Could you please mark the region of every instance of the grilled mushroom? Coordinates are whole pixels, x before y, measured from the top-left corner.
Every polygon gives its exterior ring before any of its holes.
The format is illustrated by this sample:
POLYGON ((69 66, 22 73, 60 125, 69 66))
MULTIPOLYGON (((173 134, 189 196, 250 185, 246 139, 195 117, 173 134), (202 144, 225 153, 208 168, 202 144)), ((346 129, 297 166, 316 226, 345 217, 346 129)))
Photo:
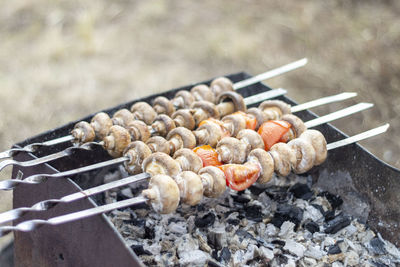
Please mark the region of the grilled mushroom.
POLYGON ((193 149, 196 145, 196 139, 194 135, 191 131, 186 128, 182 127, 179 127, 174 129, 168 133, 167 138, 169 140, 170 148, 170 153, 172 154, 179 149, 184 148, 188 148, 193 149))
POLYGON ((181 90, 177 92, 172 102, 174 106, 181 109, 186 108, 190 108, 190 107, 195 100, 194 96, 188 91, 184 90, 181 90))
POLYGON ((251 150, 258 148, 264 149, 265 147, 263 140, 259 134, 255 131, 250 129, 243 129, 237 134, 236 138, 245 143, 249 144, 251 148, 251 150))
POLYGON ((187 148, 183 148, 176 151, 173 157, 179 164, 183 172, 184 171, 191 171, 197 173, 203 167, 203 163, 201 158, 192 150, 187 148))
POLYGON ((269 120, 269 118, 267 114, 263 112, 260 108, 256 108, 255 107, 248 109, 246 113, 251 115, 255 117, 257 122, 256 126, 256 130, 257 129, 265 122, 269 120))
POLYGON ((221 77, 214 79, 211 83, 210 88, 214 95, 218 97, 221 93, 229 91, 234 91, 232 81, 225 77, 221 77))
POLYGON ((148 189, 142 191, 142 195, 147 198, 148 198, 152 206, 155 211, 164 214, 171 213, 175 211, 179 204, 180 196, 179 188, 175 181, 169 176, 160 174, 153 176, 150 180, 148 189))
POLYGON ((90 124, 92 127, 94 131, 97 138, 101 140, 108 134, 110 128, 113 124, 111 119, 107 114, 103 112, 99 112, 93 117, 90 124))
POLYGON ((135 118, 135 119, 140 120, 149 125, 152 123, 157 115, 157 113, 148 103, 144 102, 140 102, 133 104, 130 109, 135 118))
POLYGON ((154 111, 158 113, 159 114, 165 114, 169 116, 171 116, 174 111, 175 113, 175 109, 172 103, 165 97, 159 96, 154 99, 153 106, 154 111))
POLYGON ((298 174, 301 174, 306 172, 312 168, 314 164, 316 154, 314 149, 312 145, 309 141, 304 139, 297 138, 288 142, 289 147, 293 149, 295 151, 297 160, 295 165, 293 167, 293 171, 298 174))
POLYGON ((146 143, 152 152, 161 152, 166 154, 170 154, 170 145, 168 141, 164 138, 160 136, 156 136, 149 138, 146 142, 146 143))
POLYGON ((184 127, 190 130, 194 130, 196 125, 195 119, 193 117, 192 113, 187 109, 180 109, 172 114, 171 118, 174 120, 176 127, 184 127))
POLYGON ((205 101, 197 101, 192 104, 193 113, 193 117, 197 125, 202 121, 207 119, 211 117, 213 118, 217 118, 217 120, 220 116, 220 115, 216 107, 213 103, 205 101))
POLYGON ((116 113, 115 112, 112 118, 113 125, 118 125, 124 127, 126 127, 129 123, 135 119, 133 115, 129 110, 125 109, 120 109, 122 110, 118 110, 116 113))
POLYGON ((126 127, 130 134, 132 140, 139 140, 145 142, 149 139, 151 135, 148 126, 142 121, 138 120, 134 120, 128 124, 127 127, 126 127))
POLYGON ((197 145, 202 145, 207 144, 213 147, 217 145, 218 141, 221 140, 223 134, 222 130, 220 126, 214 123, 205 123, 200 126, 195 132, 194 130, 194 134, 196 138, 197 145))
POLYGON ((195 173, 191 171, 183 171, 174 178, 179 188, 180 192, 180 198, 183 203, 187 204, 192 206, 197 204, 202 200, 203 196, 203 186, 201 178, 195 173))
POLYGON ((164 174, 173 177, 177 176, 181 170, 179 165, 178 162, 173 159, 168 155, 164 153, 159 152, 155 152, 148 157, 143 161, 143 165, 142 167, 144 172, 148 173, 151 175, 164 174))
POLYGON ((129 161, 125 161, 124 164, 126 170, 131 174, 137 174, 141 172, 142 170, 142 164, 144 160, 152 154, 152 152, 149 148, 144 142, 140 141, 134 141, 128 145, 123 154, 129 158, 129 161))
POLYGON ((296 154, 294 150, 290 148, 289 144, 283 143, 278 143, 274 145, 270 148, 270 153, 274 161, 274 165, 275 171, 278 175, 285 176, 289 175, 289 174, 291 170, 296 164, 297 159, 296 158, 296 154))
POLYGON ((218 197, 224 193, 226 189, 226 181, 224 172, 218 168, 213 166, 209 166, 202 168, 198 173, 201 179, 203 184, 204 194, 207 197, 211 197, 215 198, 218 197))
POLYGON ((310 129, 312 130, 307 130, 301 135, 300 136, 301 139, 304 139, 311 143, 315 151, 315 158, 314 165, 316 166, 321 164, 326 160, 327 156, 327 149, 326 145, 327 145, 325 138, 322 134, 322 133, 316 130, 310 129))
POLYGON ((284 114, 290 114, 291 112, 291 106, 288 104, 282 101, 278 100, 266 100, 259 105, 259 109, 267 116, 267 120, 277 120, 281 118, 284 114))
POLYGON ((110 129, 110 131, 108 135, 103 139, 104 145, 103 144, 104 147, 111 156, 116 157, 120 157, 125 149, 129 144, 131 140, 131 138, 129 132, 124 128, 118 125, 113 125, 110 129))
POLYGON ((176 127, 175 122, 169 116, 164 114, 159 114, 155 119, 152 125, 151 126, 154 132, 155 133, 162 136, 166 136, 170 131, 176 127))
POLYGON ((71 134, 74 138, 74 142, 77 143, 81 143, 92 142, 95 138, 95 132, 91 125, 88 122, 82 121, 75 124, 74 128, 71 132, 71 134))
POLYGON ((260 175, 257 181, 258 183, 263 184, 267 183, 272 179, 274 172, 274 161, 270 153, 261 148, 258 148, 251 151, 248 157, 248 161, 251 162, 257 163, 260 167, 261 171, 260 170, 260 175))
POLYGON ((239 164, 244 163, 250 150, 250 145, 243 142, 235 138, 231 137, 226 137, 220 140, 217 145, 216 150, 218 153, 219 160, 224 163, 230 164, 228 163, 239 164))
POLYGON ((232 136, 236 136, 241 130, 246 129, 246 121, 245 117, 239 114, 231 114, 222 118, 222 120, 224 124, 224 126, 229 132, 232 136))
POLYGON ((218 111, 221 117, 225 116, 232 113, 236 111, 241 111, 245 112, 247 108, 246 107, 243 97, 239 94, 235 92, 231 91, 227 91, 220 94, 219 95, 217 101, 218 105, 217 106, 218 111))
POLYGON ((207 101, 213 103, 215 103, 215 97, 213 93, 207 85, 201 84, 194 87, 190 90, 191 94, 192 94, 196 101, 207 101))
POLYGON ((307 128, 302 120, 298 117, 292 114, 286 114, 282 116, 281 120, 289 122, 291 124, 291 128, 293 131, 295 135, 294 138, 296 138, 300 136, 307 128))

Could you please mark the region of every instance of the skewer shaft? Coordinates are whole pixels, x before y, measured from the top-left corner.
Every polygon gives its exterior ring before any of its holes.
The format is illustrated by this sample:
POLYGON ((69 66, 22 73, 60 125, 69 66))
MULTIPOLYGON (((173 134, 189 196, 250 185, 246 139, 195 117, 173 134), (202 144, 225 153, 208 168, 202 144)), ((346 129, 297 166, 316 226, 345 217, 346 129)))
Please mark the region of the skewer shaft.
MULTIPOLYGON (((145 202, 148 200, 143 197, 137 197, 130 199, 121 201, 97 207, 73 213, 52 218, 48 220, 32 220, 23 222, 15 226, 8 226, 0 227, 0 237, 12 231, 25 231, 23 232, 31 231, 44 224, 51 225, 56 225, 69 222, 76 220, 111 211, 112 210, 126 207, 145 202)), ((89 192, 90 195, 122 186, 136 181, 145 179, 150 176, 147 174, 140 174, 143 176, 137 175, 120 180, 121 184, 117 181, 96 187, 81 192, 66 196, 62 198, 68 202, 82 198, 83 192, 89 192)), ((369 130, 359 134, 327 145, 328 150, 337 148, 359 141, 378 135, 387 131, 389 124, 385 124, 385 125, 369 130)), ((3 221, 3 212, 0 216, 3 221)), ((40 202, 34 205, 38 205, 42 202, 40 202)))
POLYGON ((290 71, 294 70, 307 64, 308 61, 307 58, 303 58, 303 59, 293 62, 275 69, 266 72, 255 76, 251 78, 238 82, 233 85, 233 88, 236 90, 250 85, 259 82, 275 77, 290 71))

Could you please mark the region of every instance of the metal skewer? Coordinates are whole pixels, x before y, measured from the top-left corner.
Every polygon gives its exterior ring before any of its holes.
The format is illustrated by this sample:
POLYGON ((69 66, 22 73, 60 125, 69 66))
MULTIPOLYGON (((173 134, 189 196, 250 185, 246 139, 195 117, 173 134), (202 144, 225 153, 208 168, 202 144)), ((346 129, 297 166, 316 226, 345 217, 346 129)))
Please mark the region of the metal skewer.
MULTIPOLYGON (((278 76, 296 69, 306 65, 308 61, 307 58, 303 58, 303 59, 293 62, 266 72, 250 78, 244 80, 240 82, 235 83, 233 86, 234 90, 235 90, 269 79, 278 76)), ((14 148, 1 152, 0 153, 0 159, 8 158, 14 155, 19 152, 25 152, 29 153, 34 152, 40 147, 46 146, 50 146, 63 143, 74 140, 73 136, 70 135, 62 137, 56 139, 47 141, 42 143, 38 143, 30 144, 22 148, 14 148)))
MULTIPOLYGON (((29 176, 23 180, 12 179, 0 181, 0 190, 9 190, 15 187, 20 184, 38 184, 47 180, 47 178, 59 178, 74 175, 79 173, 88 171, 107 166, 125 162, 125 161, 129 161, 129 158, 125 156, 122 157, 102 162, 68 171, 51 174, 37 174, 29 176)), ((313 120, 309 121, 312 126, 308 126, 306 121, 305 124, 308 127, 313 127, 338 119, 342 118, 355 113, 372 107, 374 104, 366 103, 360 103, 353 106, 338 111, 331 114, 326 115, 313 120)))
MULTIPOLYGON (((136 204, 143 203, 148 200, 142 196, 137 197, 89 209, 51 218, 47 220, 31 220, 20 223, 15 226, 8 226, 0 227, 0 236, 3 236, 12 231, 19 231, 28 232, 33 230, 42 225, 57 225, 85 218, 117 209, 135 205, 136 204)), ((1 214, 0 215, 0 221, 4 222, 18 218, 24 213, 30 211, 39 211, 46 210, 59 203, 71 202, 72 201, 83 198, 102 192, 146 179, 150 177, 150 175, 145 173, 128 177, 124 179, 99 186, 80 192, 69 195, 57 200, 48 200, 39 202, 30 208, 20 208, 1 214)), ((330 150, 337 148, 384 133, 389 128, 389 124, 384 125, 359 134, 327 145, 327 149, 330 150)))
MULTIPOLYGON (((71 155, 72 151, 81 149, 84 150, 91 150, 93 146, 98 145, 102 145, 102 142, 91 142, 78 146, 70 147, 62 151, 55 153, 39 158, 27 161, 22 162, 13 160, 5 160, 0 163, 0 171, 7 166, 12 165, 16 165, 24 167, 34 166, 48 162, 67 156, 71 155)), ((349 92, 339 94, 322 98, 308 102, 302 104, 297 106, 292 107, 291 110, 293 113, 308 109, 321 105, 340 101, 351 98, 357 96, 357 93, 349 92)), ((286 91, 285 89, 279 88, 256 95, 245 99, 246 105, 250 105, 271 98, 278 96, 285 93, 286 91), (252 97, 251 101, 247 100, 252 97)))

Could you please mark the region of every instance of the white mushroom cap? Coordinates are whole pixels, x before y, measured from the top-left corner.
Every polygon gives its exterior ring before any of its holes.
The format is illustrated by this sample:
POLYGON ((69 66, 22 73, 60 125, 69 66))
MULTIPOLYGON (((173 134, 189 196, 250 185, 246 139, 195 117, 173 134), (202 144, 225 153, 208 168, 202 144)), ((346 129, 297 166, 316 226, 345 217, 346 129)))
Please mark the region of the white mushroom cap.
POLYGON ((296 163, 293 167, 293 171, 298 174, 301 174, 306 172, 312 168, 314 164, 316 154, 314 149, 310 142, 304 139, 297 138, 288 142, 289 148, 290 147, 295 151, 296 155, 297 162, 296 163))
POLYGON ((189 171, 185 171, 178 174, 175 178, 175 180, 179 188, 181 201, 184 203, 192 206, 197 204, 202 200, 203 196, 203 185, 200 176, 193 172, 189 171))
POLYGON ((314 165, 316 166, 321 164, 326 160, 327 156, 327 143, 322 133, 316 130, 310 129, 312 130, 307 130, 301 134, 299 138, 306 140, 310 142, 314 149, 316 154, 315 157, 314 165))

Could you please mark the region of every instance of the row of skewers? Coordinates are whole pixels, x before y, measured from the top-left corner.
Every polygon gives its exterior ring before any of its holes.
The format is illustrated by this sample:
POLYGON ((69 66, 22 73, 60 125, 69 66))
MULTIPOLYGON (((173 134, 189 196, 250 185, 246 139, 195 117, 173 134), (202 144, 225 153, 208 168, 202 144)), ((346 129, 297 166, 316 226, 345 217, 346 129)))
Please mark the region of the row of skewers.
MULTIPOLYGON (((259 107, 247 110, 243 98, 232 90, 235 85, 225 78, 218 78, 211 83, 212 90, 205 85, 201 89, 191 90, 192 94, 179 92, 173 100, 163 99, 155 99, 153 107, 139 102, 132 106, 131 112, 124 110, 116 112, 111 119, 105 113, 96 114, 91 123, 79 122, 73 130, 70 137, 58 139, 62 141, 69 139, 85 150, 94 144, 102 145, 114 159, 77 169, 50 175, 41 174, 28 177, 23 180, 8 180, 0 183, 0 189, 11 189, 20 184, 36 184, 44 181, 49 177, 63 177, 113 164, 123 163, 128 173, 136 175, 65 197, 59 200, 48 200, 52 203, 67 202, 137 181, 150 178, 149 188, 143 191, 140 197, 50 219, 45 221, 37 220, 24 222, 14 227, 0 227, 0 232, 4 234, 12 230, 29 231, 42 224, 57 224, 142 202, 149 202, 155 210, 161 213, 169 213, 174 211, 180 202, 190 205, 195 205, 204 197, 218 197, 225 191, 227 186, 235 190, 244 190, 256 182, 264 184, 270 182, 274 172, 281 176, 287 176, 290 172, 303 173, 320 164, 327 158, 327 149, 332 149, 344 144, 334 143, 327 146, 325 139, 320 132, 308 128, 369 108, 372 104, 362 103, 311 121, 305 122, 291 113, 300 109, 276 100, 264 101, 259 107), (192 98, 199 101, 190 102, 191 109, 185 109, 192 98), (93 143, 96 137, 102 141, 93 143), (210 92, 214 93, 213 99, 210 92)), ((47 201, 42 201, 29 208, 21 208, 0 214, 0 223, 19 218, 23 213, 34 210, 45 210, 47 201)), ((355 142, 361 138, 386 131, 388 124, 355 137, 347 142, 355 142)), ((327 103, 344 99, 355 95, 349 94, 309 103, 307 109, 319 103, 327 103)), ((51 160, 68 155, 68 153, 57 153, 44 158, 51 160)), ((36 164, 46 162, 42 158, 29 164, 36 164)))

